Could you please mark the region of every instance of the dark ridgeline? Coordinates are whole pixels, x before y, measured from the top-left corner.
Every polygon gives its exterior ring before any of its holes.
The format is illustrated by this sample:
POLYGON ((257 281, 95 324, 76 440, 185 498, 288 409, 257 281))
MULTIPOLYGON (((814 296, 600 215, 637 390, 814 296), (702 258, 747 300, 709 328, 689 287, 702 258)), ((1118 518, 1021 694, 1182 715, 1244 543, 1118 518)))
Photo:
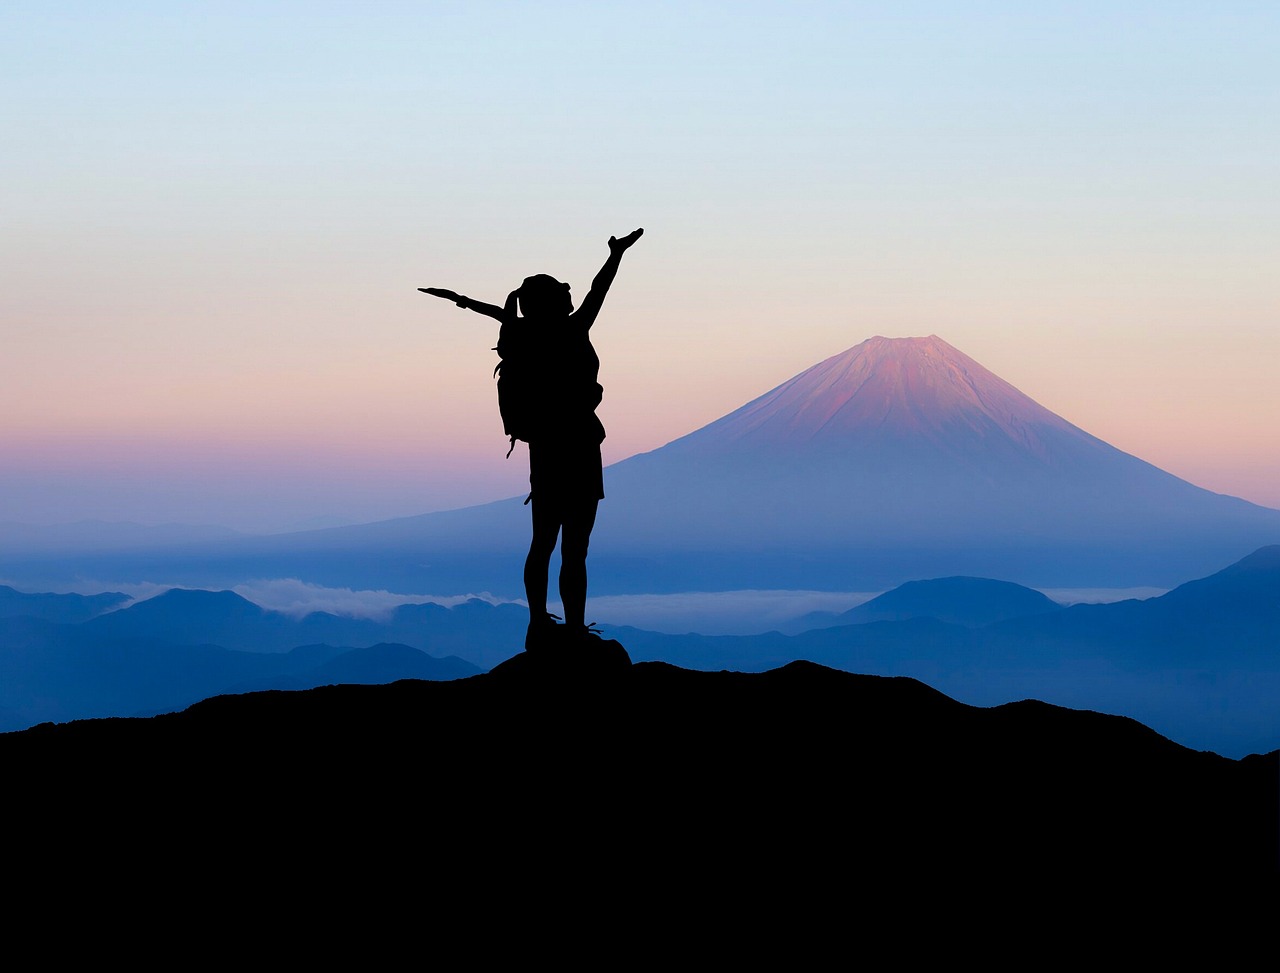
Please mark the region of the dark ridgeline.
POLYGON ((423 910, 464 908, 480 916, 532 915, 573 924, 602 908, 621 922, 657 912, 673 922, 722 923, 728 918, 845 914, 859 903, 954 911, 1163 895, 1190 901, 1273 895, 1278 885, 1279 751, 1238 761, 1180 747, 1132 720, 1027 701, 986 709, 964 705, 912 679, 860 676, 801 662, 763 673, 696 672, 661 663, 630 663, 622 647, 604 643, 558 665, 524 652, 486 674, 445 682, 406 680, 383 686, 345 686, 216 697, 175 715, 48 725, 0 736, 0 764, 6 769, 8 834, 99 872, 162 875, 164 888, 177 896, 209 882, 211 871, 244 883, 269 882, 273 899, 402 888, 423 910))
POLYGON ((73 593, 35 593, 21 592, 7 585, 0 585, 0 619, 24 618, 71 624, 85 621, 126 604, 131 600, 127 595, 115 591, 87 596, 73 593))

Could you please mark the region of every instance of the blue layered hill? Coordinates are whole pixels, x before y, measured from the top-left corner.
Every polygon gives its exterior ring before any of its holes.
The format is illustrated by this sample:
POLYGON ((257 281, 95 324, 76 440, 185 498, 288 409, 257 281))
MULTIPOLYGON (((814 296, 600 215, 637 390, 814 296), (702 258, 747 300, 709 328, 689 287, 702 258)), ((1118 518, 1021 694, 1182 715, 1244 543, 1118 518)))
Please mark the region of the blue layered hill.
POLYGON ((487 667, 505 659, 507 654, 486 654, 472 646, 477 630, 516 643, 523 637, 528 612, 513 604, 492 605, 476 598, 450 608, 433 603, 399 605, 380 621, 316 611, 299 616, 260 607, 234 592, 176 588, 123 609, 94 617, 79 628, 83 638, 97 640, 146 639, 186 645, 209 644, 250 652, 283 652, 308 643, 368 645, 383 641, 411 644, 439 655, 465 653, 487 667))
POLYGON ((830 626, 793 635, 774 632, 751 636, 668 635, 629 629, 608 629, 627 644, 634 659, 670 661, 706 670, 764 671, 800 658, 852 672, 913 676, 963 701, 989 706, 1023 697, 1128 715, 1187 745, 1235 755, 1273 750, 1280 744, 1280 717, 1275 702, 1280 696, 1280 545, 1263 548, 1211 575, 1178 586, 1161 597, 1104 604, 1083 604, 1047 610, 1036 598, 1023 597, 1026 613, 974 625, 973 618, 1006 610, 1008 589, 998 582, 966 582, 975 597, 966 618, 957 619, 954 578, 905 585, 883 596, 883 603, 911 606, 900 618, 830 626))
MULTIPOLYGON (((68 622, 28 617, 0 617, 0 732, 18 730, 43 722, 63 722, 91 718, 139 716, 178 710, 212 696, 265 688, 300 689, 333 684, 374 684, 406 679, 456 679, 488 669, 449 651, 454 644, 472 645, 477 627, 475 606, 402 605, 385 624, 318 613, 299 618, 264 609, 231 592, 173 590, 142 602, 83 621, 73 620, 83 607, 76 602, 66 602, 68 622)), ((481 602, 486 631, 510 646, 524 630, 526 614, 508 605, 503 611, 481 602)))
POLYGON ((131 599, 123 593, 111 592, 87 596, 73 593, 60 593, 22 592, 5 585, 0 585, 0 618, 24 618, 64 622, 75 622, 84 621, 128 603, 131 599))
POLYGON ((953 577, 905 583, 843 613, 820 612, 807 615, 788 623, 787 630, 793 633, 814 629, 879 621, 902 621, 918 617, 926 617, 960 625, 975 626, 1057 610, 1064 607, 1037 590, 1009 582, 983 578, 953 577))

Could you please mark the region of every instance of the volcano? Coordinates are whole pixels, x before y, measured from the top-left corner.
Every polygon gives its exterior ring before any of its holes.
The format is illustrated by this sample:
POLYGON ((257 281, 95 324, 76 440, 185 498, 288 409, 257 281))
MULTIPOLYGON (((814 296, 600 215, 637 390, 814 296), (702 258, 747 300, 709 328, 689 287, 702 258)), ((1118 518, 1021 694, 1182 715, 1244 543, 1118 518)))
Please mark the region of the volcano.
MULTIPOLYGON (((609 466, 589 560, 593 594, 764 588, 882 591, 911 580, 958 576, 994 578, 1034 587, 1170 587, 1217 570, 1266 545, 1280 543, 1280 511, 1202 489, 1100 440, 1053 413, 937 336, 899 338, 873 337, 814 366, 720 419, 662 447, 609 466)), ((229 586, 249 577, 293 577, 328 585, 439 592, 488 591, 507 597, 522 597, 520 571, 529 538, 529 512, 521 496, 489 504, 364 525, 207 544, 199 553, 188 547, 163 564, 138 559, 135 574, 198 586, 229 586)), ((122 577, 100 565, 63 559, 61 567, 91 576, 122 577)))
POLYGON ((941 339, 933 335, 925 338, 872 338, 810 368, 725 417, 671 444, 677 446, 802 454, 806 452, 909 444, 968 460, 997 446, 1047 458, 1059 437, 1101 443, 1043 407, 941 339))
POLYGON ((723 555, 740 566, 764 559, 790 586, 869 585, 959 574, 995 577, 1040 586, 1070 583, 1112 585, 1176 583, 1280 539, 1280 512, 1201 489, 1100 440, 1042 406, 937 336, 901 338, 873 337, 812 367, 728 415, 665 446, 614 465, 606 473, 609 498, 601 508, 601 545, 662 557, 672 547, 698 559, 723 555))

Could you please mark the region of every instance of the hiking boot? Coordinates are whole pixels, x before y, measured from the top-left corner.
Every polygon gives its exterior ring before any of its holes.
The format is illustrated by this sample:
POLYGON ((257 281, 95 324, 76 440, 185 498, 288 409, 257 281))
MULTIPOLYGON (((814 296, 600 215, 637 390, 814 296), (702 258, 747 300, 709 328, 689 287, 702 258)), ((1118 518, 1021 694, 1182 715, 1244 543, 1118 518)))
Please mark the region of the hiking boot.
POLYGON ((580 626, 562 626, 566 643, 571 643, 575 645, 599 644, 603 639, 602 632, 595 628, 596 622, 580 626))
POLYGON ((558 637, 558 630, 561 626, 557 625, 558 616, 548 613, 537 618, 532 618, 527 628, 525 640, 525 651, 532 651, 545 650, 555 643, 558 637))

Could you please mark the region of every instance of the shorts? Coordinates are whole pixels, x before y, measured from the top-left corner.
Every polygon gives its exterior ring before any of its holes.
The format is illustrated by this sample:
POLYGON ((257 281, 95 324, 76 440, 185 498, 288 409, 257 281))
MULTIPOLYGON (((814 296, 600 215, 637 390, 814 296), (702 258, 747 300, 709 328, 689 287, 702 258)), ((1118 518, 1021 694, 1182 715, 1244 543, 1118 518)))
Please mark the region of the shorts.
POLYGON ((541 503, 565 504, 597 502, 604 497, 601 450, 599 443, 587 440, 569 441, 554 438, 529 444, 531 497, 541 503))

